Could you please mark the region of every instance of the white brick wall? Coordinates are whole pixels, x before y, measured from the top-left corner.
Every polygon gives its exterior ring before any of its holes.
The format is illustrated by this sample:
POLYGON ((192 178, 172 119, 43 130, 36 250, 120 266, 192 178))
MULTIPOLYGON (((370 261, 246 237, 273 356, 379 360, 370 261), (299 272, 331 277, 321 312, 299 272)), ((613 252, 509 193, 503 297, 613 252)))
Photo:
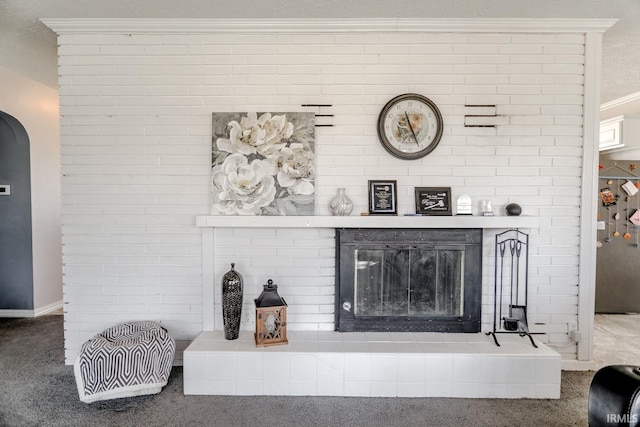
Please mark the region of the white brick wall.
MULTIPOLYGON (((321 112, 335 114, 332 128, 316 128, 317 179, 316 215, 328 215, 328 203, 338 186, 345 186, 355 205, 355 214, 366 210, 367 179, 396 179, 399 184, 399 214, 414 211, 413 186, 451 186, 454 198, 466 192, 476 201, 490 198, 498 212, 509 202, 520 202, 526 215, 541 215, 541 229, 531 230, 531 323, 545 323, 534 328, 549 333, 545 339, 568 358, 575 358, 575 347, 566 334, 566 321, 577 319, 578 259, 582 138, 584 36, 571 34, 449 34, 425 33, 296 34, 76 34, 59 36, 62 151, 63 232, 66 356, 69 364, 83 341, 115 322, 134 319, 159 319, 178 340, 192 339, 202 330, 201 235, 193 217, 209 214, 209 178, 212 111, 303 111, 302 104, 322 103, 334 106, 321 112), (390 157, 376 139, 376 118, 383 105, 395 94, 418 92, 431 98, 440 108, 446 124, 442 140, 435 152, 418 161, 403 161, 390 157), (503 124, 497 128, 464 128, 465 104, 494 104, 503 124)), ((245 276, 247 311, 267 278, 273 278, 287 299, 292 327, 306 329, 328 329, 333 318, 333 234, 324 231, 250 230, 216 230, 216 282, 234 261, 245 276)), ((485 287, 492 285, 492 250, 485 247, 485 287)))
POLYGON ((273 279, 278 286, 278 291, 288 304, 287 317, 290 330, 333 330, 334 316, 334 260, 335 250, 334 231, 329 229, 289 229, 285 228, 273 229, 220 228, 215 230, 215 256, 214 269, 216 273, 215 288, 215 329, 222 329, 221 292, 221 278, 230 268, 230 263, 235 263, 235 269, 243 275, 244 283, 243 319, 241 328, 255 330, 255 306, 253 301, 261 292, 268 279, 273 279))

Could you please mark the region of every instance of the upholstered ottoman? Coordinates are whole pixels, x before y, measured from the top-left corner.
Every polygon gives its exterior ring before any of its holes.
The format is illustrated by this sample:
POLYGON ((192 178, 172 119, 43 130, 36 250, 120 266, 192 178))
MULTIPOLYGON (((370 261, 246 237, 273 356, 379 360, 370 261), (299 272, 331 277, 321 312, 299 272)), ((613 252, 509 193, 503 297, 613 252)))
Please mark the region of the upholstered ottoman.
POLYGON ((175 353, 175 342, 165 329, 155 322, 149 321, 123 323, 105 330, 83 344, 74 363, 74 372, 80 400, 86 403, 110 399, 158 393, 167 384, 175 353))

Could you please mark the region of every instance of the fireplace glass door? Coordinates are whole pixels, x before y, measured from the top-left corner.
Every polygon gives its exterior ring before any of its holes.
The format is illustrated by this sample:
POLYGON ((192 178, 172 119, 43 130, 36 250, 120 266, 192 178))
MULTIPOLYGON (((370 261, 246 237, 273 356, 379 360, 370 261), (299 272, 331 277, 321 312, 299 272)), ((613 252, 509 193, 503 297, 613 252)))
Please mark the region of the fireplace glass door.
POLYGON ((366 241, 365 237, 382 237, 373 233, 344 231, 339 239, 341 243, 338 272, 340 288, 337 292, 337 330, 406 331, 449 331, 464 332, 477 331, 479 327, 480 285, 480 246, 478 240, 469 245, 467 234, 454 234, 450 232, 433 236, 433 230, 421 231, 417 234, 392 234, 386 230, 382 241, 366 241), (454 241, 442 242, 443 238, 453 238, 454 241), (355 238, 351 242, 351 233, 355 238))
POLYGON ((359 316, 463 316, 463 274, 464 250, 444 249, 426 250, 398 249, 356 249, 354 275, 354 315, 359 316))

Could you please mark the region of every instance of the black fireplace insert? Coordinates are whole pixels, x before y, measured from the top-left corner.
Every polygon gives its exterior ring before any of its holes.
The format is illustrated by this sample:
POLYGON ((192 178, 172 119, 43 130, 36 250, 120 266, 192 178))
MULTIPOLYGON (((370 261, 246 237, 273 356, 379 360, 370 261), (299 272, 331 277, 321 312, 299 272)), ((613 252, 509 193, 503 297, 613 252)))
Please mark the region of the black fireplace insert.
POLYGON ((482 256, 482 229, 336 229, 336 312, 335 327, 336 331, 445 332, 479 332, 481 320, 482 256))

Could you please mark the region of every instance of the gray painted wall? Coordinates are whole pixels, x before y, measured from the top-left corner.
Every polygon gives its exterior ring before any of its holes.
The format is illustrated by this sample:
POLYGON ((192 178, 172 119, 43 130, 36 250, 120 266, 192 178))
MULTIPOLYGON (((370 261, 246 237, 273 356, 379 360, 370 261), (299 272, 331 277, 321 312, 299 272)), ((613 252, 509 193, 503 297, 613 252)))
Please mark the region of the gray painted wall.
POLYGON ((598 240, 603 244, 597 251, 595 312, 600 313, 640 313, 640 230, 627 220, 635 210, 640 208, 640 192, 626 200, 627 194, 620 186, 625 183, 627 176, 633 183, 640 182, 634 175, 640 175, 640 161, 617 161, 606 160, 601 157, 600 163, 603 167, 599 176, 613 177, 612 179, 604 178, 599 179, 599 189, 608 188, 619 197, 615 206, 604 207, 602 201, 598 200, 598 209, 600 221, 604 221, 606 225, 605 230, 598 230, 598 240), (636 169, 632 171, 628 166, 632 164, 636 165, 636 169), (628 232, 631 237, 624 240, 624 234, 628 232), (617 225, 618 237, 613 236, 617 225), (614 215, 619 213, 619 218, 616 222, 614 215))
POLYGON ((20 122, 10 115, 0 112, 0 185, 10 185, 10 195, 0 195, 0 309, 32 310, 34 306, 31 207, 30 152, 28 135, 20 122))

